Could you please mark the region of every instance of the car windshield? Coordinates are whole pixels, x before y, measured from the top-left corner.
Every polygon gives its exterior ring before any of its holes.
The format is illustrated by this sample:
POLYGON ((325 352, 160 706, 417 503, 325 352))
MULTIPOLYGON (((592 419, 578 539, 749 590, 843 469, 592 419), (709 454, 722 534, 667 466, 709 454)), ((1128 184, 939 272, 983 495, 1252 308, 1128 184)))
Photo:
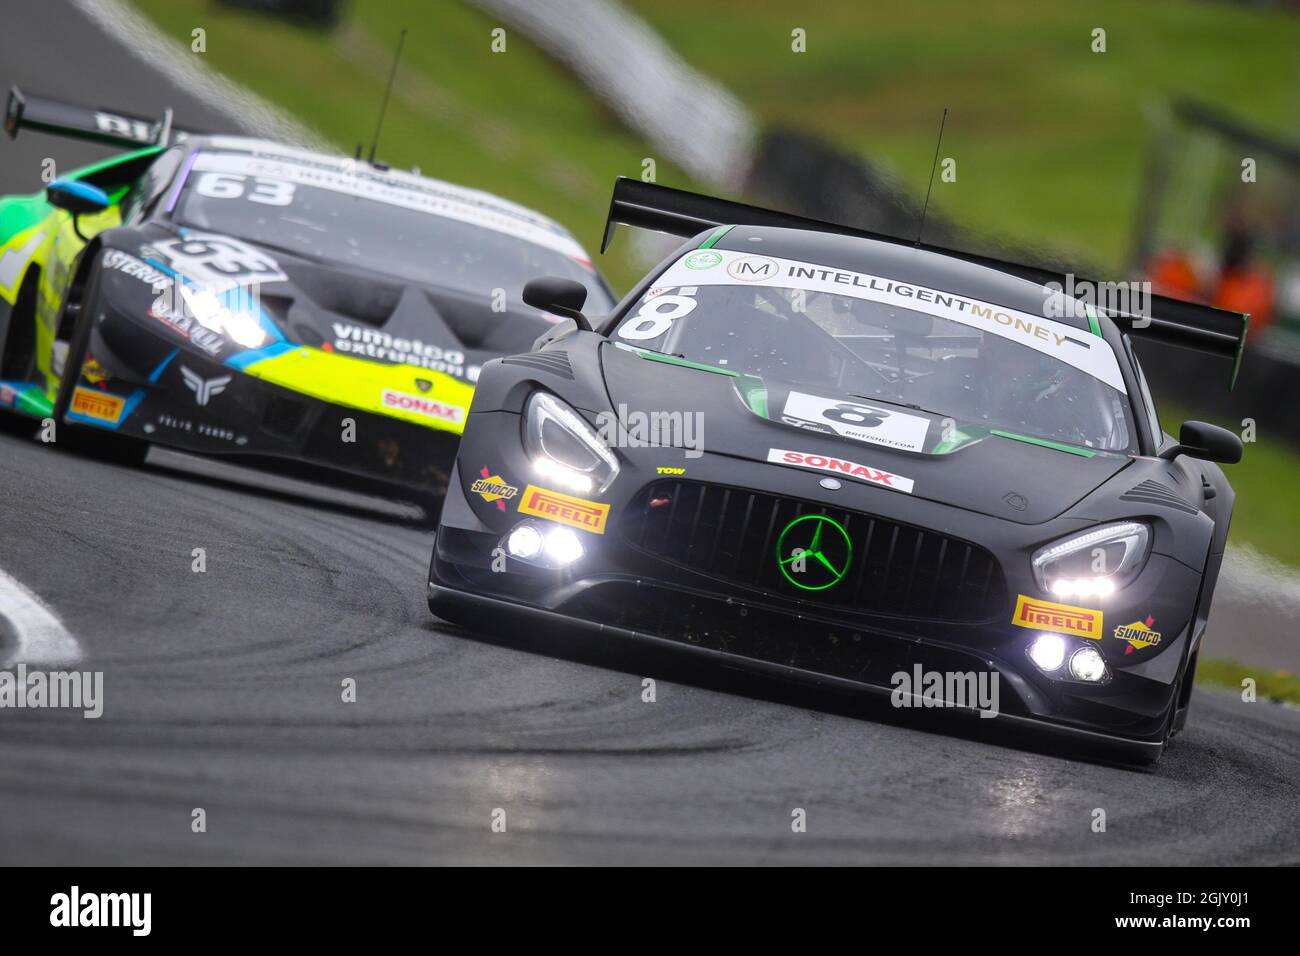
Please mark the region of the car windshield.
POLYGON ((472 201, 473 194, 420 188, 419 183, 395 182, 376 176, 307 169, 294 164, 233 154, 201 153, 186 180, 174 218, 179 224, 251 241, 320 262, 374 271, 402 279, 486 295, 499 288, 516 304, 527 280, 542 275, 557 275, 577 280, 587 286, 593 311, 605 311, 613 305, 581 248, 568 236, 542 221, 517 216, 472 201))
POLYGON ((1132 452, 1136 449, 1131 411, 1115 354, 1102 338, 1056 321, 906 283, 802 262, 716 250, 697 250, 670 266, 632 307, 613 332, 614 341, 762 379, 769 415, 789 422, 917 451, 936 451, 957 430, 969 436, 994 430, 1104 450, 1132 452), (875 436, 851 425, 879 424, 893 417, 875 436), (902 405, 922 414, 902 413, 902 405))

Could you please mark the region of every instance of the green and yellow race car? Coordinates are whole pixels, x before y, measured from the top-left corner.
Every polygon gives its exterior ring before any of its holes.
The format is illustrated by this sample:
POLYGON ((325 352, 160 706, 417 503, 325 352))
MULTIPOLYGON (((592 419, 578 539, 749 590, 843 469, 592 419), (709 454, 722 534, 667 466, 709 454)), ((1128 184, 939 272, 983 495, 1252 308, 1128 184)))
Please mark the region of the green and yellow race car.
POLYGON ((613 297, 582 248, 558 223, 498 197, 372 163, 239 136, 197 134, 175 129, 169 115, 155 121, 28 96, 12 89, 3 124, 11 137, 26 128, 132 148, 54 181, 38 194, 0 198, 0 417, 51 421, 58 437, 120 461, 141 460, 151 442, 295 473, 350 478, 352 483, 425 501, 444 489, 481 365, 490 359, 525 351, 560 319, 522 304, 521 288, 533 275, 561 274, 584 284, 596 308, 613 306, 613 297))

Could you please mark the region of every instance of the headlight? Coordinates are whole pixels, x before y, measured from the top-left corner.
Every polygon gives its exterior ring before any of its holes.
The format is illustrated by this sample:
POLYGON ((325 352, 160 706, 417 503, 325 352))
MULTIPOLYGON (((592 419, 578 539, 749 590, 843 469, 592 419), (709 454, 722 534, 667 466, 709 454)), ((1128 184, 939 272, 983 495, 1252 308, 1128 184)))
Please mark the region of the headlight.
POLYGON ((244 310, 233 310, 224 305, 218 296, 209 290, 194 287, 181 283, 179 288, 189 312, 199 324, 210 330, 227 336, 240 346, 247 348, 258 348, 265 343, 267 336, 257 317, 244 310))
POLYGON ((538 391, 531 396, 525 408, 523 442, 535 471, 550 482, 581 494, 598 494, 604 491, 618 474, 619 468, 617 459, 592 428, 569 406, 551 394, 538 391))
POLYGON ((1032 557, 1032 568, 1039 587, 1059 598, 1080 598, 1103 597, 1131 583, 1142 570, 1149 552, 1151 535, 1148 525, 1138 522, 1125 522, 1106 525, 1040 548, 1032 557))

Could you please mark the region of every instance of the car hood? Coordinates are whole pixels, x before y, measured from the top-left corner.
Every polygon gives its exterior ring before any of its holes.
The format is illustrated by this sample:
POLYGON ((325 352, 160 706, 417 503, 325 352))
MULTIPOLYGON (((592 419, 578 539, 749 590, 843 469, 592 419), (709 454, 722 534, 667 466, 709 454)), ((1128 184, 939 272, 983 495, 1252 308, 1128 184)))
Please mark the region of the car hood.
POLYGON ((982 428, 954 432, 938 453, 910 451, 780 421, 779 410, 768 408, 766 389, 761 381, 606 343, 601 352, 605 382, 613 411, 635 423, 634 413, 697 414, 695 436, 704 452, 772 463, 772 467, 794 467, 839 478, 847 486, 858 481, 1023 524, 1038 524, 1060 515, 1130 464, 1128 454, 1073 452, 982 428))
MULTIPOLYGON (((520 306, 496 309, 491 297, 441 285, 432 269, 427 283, 416 283, 370 271, 312 261, 292 253, 239 238, 152 223, 134 230, 119 230, 111 245, 149 265, 200 284, 234 280, 256 289, 262 324, 275 342, 342 354, 370 362, 438 371, 472 384, 483 361, 501 355, 525 350, 552 325, 539 312, 520 306)), ((238 349, 226 348, 222 352, 223 361, 238 349)))

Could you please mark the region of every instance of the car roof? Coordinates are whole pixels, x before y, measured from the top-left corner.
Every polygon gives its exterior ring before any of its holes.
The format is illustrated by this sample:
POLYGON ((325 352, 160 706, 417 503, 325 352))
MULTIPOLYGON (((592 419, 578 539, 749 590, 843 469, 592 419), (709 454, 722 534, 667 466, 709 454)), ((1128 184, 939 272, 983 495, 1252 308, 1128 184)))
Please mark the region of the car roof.
POLYGON ((797 260, 821 266, 874 275, 967 297, 1041 316, 1082 329, 1089 328, 1087 319, 1073 314, 1049 314, 1044 310, 1050 296, 1040 284, 981 265, 916 247, 855 236, 782 227, 738 225, 729 229, 711 248, 797 260))
POLYGON ((465 203, 482 207, 498 214, 513 217, 571 239, 573 235, 561 224, 539 212, 491 193, 463 186, 420 174, 373 164, 349 156, 304 149, 254 137, 227 135, 203 135, 186 138, 184 145, 199 151, 237 153, 320 167, 341 172, 365 171, 369 177, 381 183, 435 190, 465 203))

